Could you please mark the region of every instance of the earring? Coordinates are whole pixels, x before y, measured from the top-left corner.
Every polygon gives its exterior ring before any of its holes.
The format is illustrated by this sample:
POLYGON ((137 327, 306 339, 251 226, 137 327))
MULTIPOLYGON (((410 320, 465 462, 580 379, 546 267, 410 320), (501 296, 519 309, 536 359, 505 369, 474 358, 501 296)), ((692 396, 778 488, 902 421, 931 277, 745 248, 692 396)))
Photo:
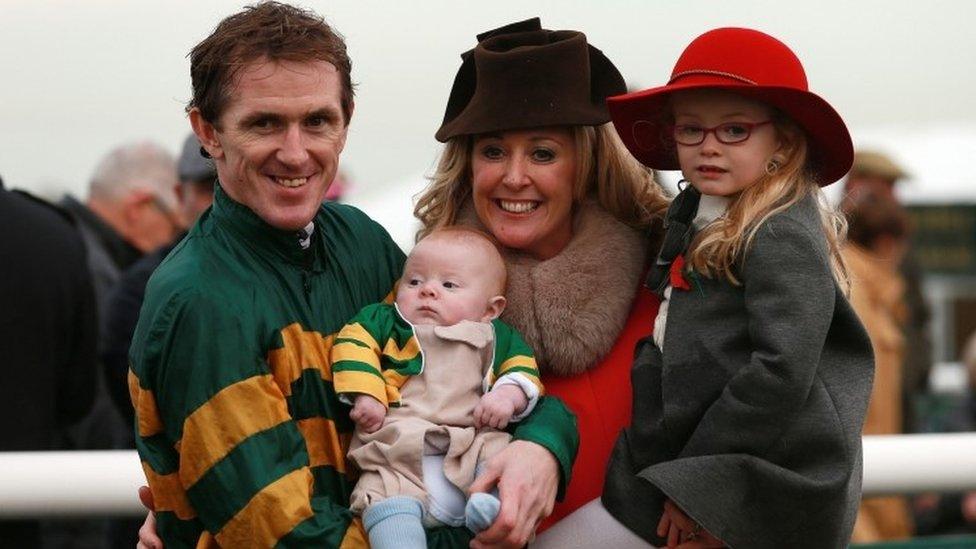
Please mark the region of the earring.
POLYGON ((680 192, 684 191, 690 183, 688 180, 681 178, 677 183, 677 187, 679 191, 680 192))
POLYGON ((212 157, 211 156, 206 150, 203 146, 201 146, 199 152, 202 157, 207 159, 211 159, 212 157))
POLYGON ((764 167, 766 174, 771 176, 775 174, 778 170, 780 166, 780 162, 775 158, 771 158, 773 159, 768 160, 764 167))

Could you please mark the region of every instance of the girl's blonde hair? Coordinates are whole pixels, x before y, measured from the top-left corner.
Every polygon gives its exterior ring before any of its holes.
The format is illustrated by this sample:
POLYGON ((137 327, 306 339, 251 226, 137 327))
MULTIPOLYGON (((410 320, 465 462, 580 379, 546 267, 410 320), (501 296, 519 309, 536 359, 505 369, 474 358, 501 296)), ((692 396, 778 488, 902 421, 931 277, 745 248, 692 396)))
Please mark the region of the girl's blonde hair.
POLYGON ((687 261, 692 270, 712 278, 722 276, 735 285, 740 284, 734 269, 736 262, 743 257, 762 225, 774 215, 789 208, 809 195, 813 195, 817 202, 822 226, 827 240, 834 277, 846 291, 849 287, 848 273, 839 249, 846 236, 847 224, 843 215, 828 204, 808 163, 807 139, 803 131, 785 115, 774 113, 772 122, 782 147, 767 162, 766 173, 732 200, 723 216, 697 234, 689 248, 687 261))
MULTIPOLYGON (((638 162, 629 154, 610 124, 598 126, 571 126, 577 163, 577 171, 573 185, 574 200, 577 204, 585 198, 592 197, 605 209, 620 221, 635 228, 643 229, 649 227, 654 220, 661 218, 669 202, 669 198, 654 180, 653 173, 638 162)), ((466 135, 452 138, 445 145, 435 172, 430 178, 430 184, 420 197, 414 209, 414 215, 423 225, 417 237, 422 238, 435 229, 455 224, 460 210, 472 193, 472 161, 474 136, 466 135)))

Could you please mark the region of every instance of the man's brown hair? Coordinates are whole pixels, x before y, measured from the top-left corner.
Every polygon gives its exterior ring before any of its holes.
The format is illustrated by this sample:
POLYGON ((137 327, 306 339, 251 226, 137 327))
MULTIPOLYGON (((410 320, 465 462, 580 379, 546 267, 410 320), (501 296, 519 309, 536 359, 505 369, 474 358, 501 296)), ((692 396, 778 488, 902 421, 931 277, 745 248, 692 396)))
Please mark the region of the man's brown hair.
POLYGON ((238 72, 250 63, 261 59, 298 62, 325 61, 333 64, 339 70, 342 85, 341 102, 345 124, 349 123, 352 111, 354 90, 351 81, 351 64, 344 39, 319 16, 312 11, 273 1, 267 1, 248 6, 243 10, 224 19, 207 38, 195 46, 190 53, 193 97, 187 107, 187 111, 198 107, 204 120, 219 127, 218 121, 230 98, 229 90, 238 72))

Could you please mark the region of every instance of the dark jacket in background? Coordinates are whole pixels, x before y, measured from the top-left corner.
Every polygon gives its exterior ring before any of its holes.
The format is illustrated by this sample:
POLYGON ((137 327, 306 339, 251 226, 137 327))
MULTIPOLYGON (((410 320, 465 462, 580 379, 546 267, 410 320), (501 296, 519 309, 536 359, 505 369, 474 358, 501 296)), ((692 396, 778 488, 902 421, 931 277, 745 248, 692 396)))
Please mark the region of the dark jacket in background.
MULTIPOLYGON (((122 272, 136 262, 142 255, 140 251, 126 241, 113 229, 86 206, 67 195, 58 204, 71 215, 87 251, 89 271, 91 275, 97 303, 99 332, 98 355, 102 354, 112 333, 105 323, 109 294, 118 282, 122 272)), ((62 435, 62 449, 94 450, 99 449, 119 449, 131 447, 133 433, 112 401, 110 392, 119 388, 110 387, 100 361, 93 375, 96 385, 95 399, 90 413, 62 435)), ((111 534, 109 519, 74 519, 44 522, 44 549, 105 549, 108 545, 111 534)), ((136 541, 130 535, 129 546, 136 541)))
MULTIPOLYGON (((736 270, 742 284, 736 287, 725 280, 691 276, 691 290, 673 290, 668 311, 663 354, 648 337, 638 344, 632 375, 633 415, 631 426, 622 432, 610 461, 603 501, 607 509, 626 526, 655 545, 665 543, 655 533, 665 498, 669 498, 706 529, 733 548, 846 548, 860 499, 862 455, 861 430, 871 388, 873 365, 870 340, 831 274, 829 252, 812 195, 765 221, 736 270)), ((697 192, 690 187, 676 198, 669 212, 669 233, 689 227, 697 204, 684 224, 670 218, 685 200, 697 203, 697 192)), ((669 257, 662 257, 652 273, 668 273, 669 263, 682 248, 669 257)), ((671 234, 665 236, 665 250, 674 240, 671 234)))
POLYGON ((182 238, 183 234, 173 242, 141 258, 122 273, 116 285, 109 293, 103 323, 105 331, 100 352, 110 396, 126 422, 130 434, 128 447, 135 448, 133 425, 134 413, 127 386, 128 365, 128 353, 144 298, 147 283, 153 272, 182 238))
MULTIPOLYGON (((91 407, 95 392, 97 327, 94 295, 81 239, 67 217, 55 208, 23 193, 4 190, 0 184, 0 339, 0 451, 49 450, 55 448, 58 431, 84 416, 91 407)), ((32 521, 0 521, 0 540, 9 547, 36 547, 40 543, 37 523, 32 521)))

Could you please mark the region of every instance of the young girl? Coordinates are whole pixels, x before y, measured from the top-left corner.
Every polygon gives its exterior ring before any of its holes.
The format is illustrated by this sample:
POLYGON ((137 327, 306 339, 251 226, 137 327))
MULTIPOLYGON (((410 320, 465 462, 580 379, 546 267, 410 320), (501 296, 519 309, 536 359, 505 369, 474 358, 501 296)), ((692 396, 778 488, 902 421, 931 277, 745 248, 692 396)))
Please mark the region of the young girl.
POLYGON ((681 169, 687 184, 669 209, 664 246, 647 282, 664 300, 654 323, 654 335, 638 346, 633 373, 633 421, 619 439, 610 462, 603 503, 615 518, 650 543, 684 547, 846 547, 860 498, 861 466, 860 433, 871 385, 873 364, 869 339, 844 295, 845 277, 837 246, 845 231, 842 218, 826 207, 819 188, 844 176, 852 162, 852 143, 844 122, 829 104, 809 91, 802 64, 788 47, 762 32, 726 27, 701 35, 684 50, 667 85, 609 99, 614 125, 631 152, 648 167, 665 170, 681 169))

